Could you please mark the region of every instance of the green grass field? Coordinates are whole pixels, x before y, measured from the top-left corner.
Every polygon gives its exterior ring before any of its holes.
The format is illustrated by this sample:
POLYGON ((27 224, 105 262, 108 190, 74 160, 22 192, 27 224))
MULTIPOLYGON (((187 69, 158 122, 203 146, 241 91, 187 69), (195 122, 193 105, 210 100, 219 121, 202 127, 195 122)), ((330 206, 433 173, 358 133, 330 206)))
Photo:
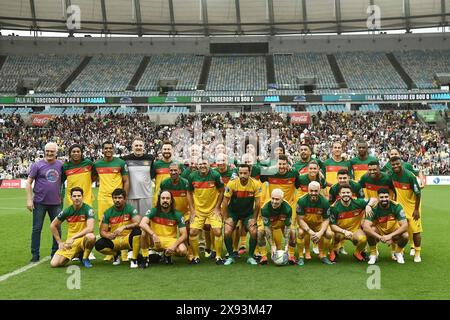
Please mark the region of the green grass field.
MULTIPOLYGON (((229 266, 217 266, 210 260, 202 259, 202 264, 195 266, 188 265, 184 259, 176 257, 174 266, 157 265, 144 270, 130 270, 128 264, 123 263, 119 266, 112 266, 110 262, 104 262, 100 253, 94 251, 97 258, 92 269, 80 268, 81 289, 68 289, 67 282, 70 275, 66 273, 67 268, 51 269, 48 261, 26 271, 0 282, 0 299, 184 299, 320 299, 450 299, 450 279, 448 275, 450 260, 448 249, 450 241, 450 197, 450 187, 436 187, 430 186, 423 191, 423 222, 424 230, 422 250, 422 263, 414 264, 411 257, 407 256, 405 266, 390 260, 389 249, 384 245, 380 245, 380 262, 381 288, 369 290, 366 283, 371 274, 367 273, 367 264, 359 263, 350 256, 343 257, 337 265, 327 266, 323 265, 316 259, 302 267, 294 266, 278 267, 272 264, 267 266, 252 266, 245 264, 246 257, 242 257, 236 264, 229 266)), ((30 257, 31 213, 25 209, 25 190, 0 190, 0 242, 3 246, 0 264, 0 277, 28 265, 30 257)), ((48 218, 46 218, 41 243, 41 258, 49 255, 51 244, 48 218)), ((352 254, 353 246, 348 242, 345 249, 352 254)), ((81 266, 75 262, 70 264, 81 266)))

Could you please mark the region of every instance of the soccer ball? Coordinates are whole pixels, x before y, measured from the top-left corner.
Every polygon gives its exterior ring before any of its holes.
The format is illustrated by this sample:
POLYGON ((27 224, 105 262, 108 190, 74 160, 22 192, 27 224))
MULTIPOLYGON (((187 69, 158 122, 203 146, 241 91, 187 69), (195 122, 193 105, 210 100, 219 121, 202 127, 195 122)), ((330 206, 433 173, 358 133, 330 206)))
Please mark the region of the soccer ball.
POLYGON ((288 264, 288 254, 286 251, 282 250, 277 250, 273 256, 272 255, 272 259, 275 265, 283 266, 288 264))

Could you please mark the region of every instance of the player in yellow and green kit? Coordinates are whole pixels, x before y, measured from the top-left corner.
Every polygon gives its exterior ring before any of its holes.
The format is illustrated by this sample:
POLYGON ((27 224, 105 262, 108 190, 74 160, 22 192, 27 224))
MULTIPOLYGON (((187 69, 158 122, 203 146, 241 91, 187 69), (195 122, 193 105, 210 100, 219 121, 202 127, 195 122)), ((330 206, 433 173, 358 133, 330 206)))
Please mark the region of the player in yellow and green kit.
POLYGON ((368 154, 368 146, 367 142, 363 140, 359 140, 356 145, 358 153, 359 154, 350 160, 351 165, 355 181, 359 181, 363 175, 367 173, 368 169, 368 163, 379 160, 377 158, 368 154))
POLYGON ((105 211, 100 229, 100 234, 101 238, 95 243, 96 250, 106 255, 112 255, 114 258, 113 265, 120 265, 119 251, 132 249, 132 257, 130 263, 130 268, 138 268, 137 259, 140 248, 140 237, 141 231, 138 227, 141 219, 141 217, 135 208, 126 202, 126 194, 123 189, 117 188, 112 192, 113 206, 105 211))
POLYGON ((311 148, 309 145, 305 144, 301 144, 299 150, 300 156, 300 160, 295 163, 294 164, 292 168, 293 170, 298 172, 300 176, 301 175, 309 173, 308 172, 308 165, 313 161, 315 161, 318 165, 320 169, 321 169, 323 165, 320 159, 314 158, 312 158, 312 153, 311 148))
POLYGON ((393 172, 391 176, 397 195, 397 202, 401 204, 405 212, 408 223, 408 230, 410 241, 412 237, 414 247, 411 251, 410 255, 414 255, 414 262, 421 262, 421 258, 420 254, 421 250, 421 235, 422 231, 421 216, 421 190, 417 180, 413 173, 403 168, 401 159, 398 157, 393 157, 389 159, 393 172))
POLYGON ((174 208, 174 199, 170 191, 162 189, 158 197, 157 206, 148 211, 141 221, 140 226, 144 233, 145 244, 142 249, 144 260, 140 267, 145 268, 149 265, 148 259, 149 255, 149 247, 156 251, 164 251, 162 262, 166 264, 172 264, 172 257, 175 253, 181 256, 186 256, 187 250, 185 243, 187 240, 187 232, 185 222, 182 213, 174 208), (177 229, 179 233, 179 237, 177 239, 177 229))
POLYGON ((396 244, 395 259, 399 264, 404 264, 404 259, 402 251, 408 242, 408 224, 405 213, 401 205, 390 200, 389 190, 385 188, 382 188, 377 191, 378 195, 378 203, 373 209, 373 213, 366 216, 363 225, 364 230, 366 234, 370 248, 370 255, 368 264, 375 264, 377 260, 377 250, 376 245, 378 241, 380 241, 389 245, 396 244))
POLYGON ((83 147, 77 143, 69 147, 69 161, 63 164, 62 171, 62 182, 67 181, 65 201, 68 205, 72 205, 70 190, 75 187, 80 187, 83 191, 83 202, 92 207, 93 202, 92 185, 93 162, 91 160, 83 158, 83 147))
POLYGON ((356 249, 353 255, 358 261, 367 261, 367 257, 364 251, 367 243, 367 237, 361 228, 361 224, 365 214, 365 212, 371 213, 371 207, 375 202, 374 198, 367 202, 363 199, 352 199, 352 193, 350 185, 340 185, 339 190, 340 200, 336 201, 330 208, 330 217, 331 229, 334 233, 334 254, 337 258, 339 253, 337 252, 339 244, 343 239, 351 240, 356 247, 356 249))
MULTIPOLYGON (((268 181, 268 191, 270 195, 274 189, 282 189, 284 196, 284 200, 288 202, 292 209, 293 228, 297 227, 296 226, 296 214, 294 210, 296 205, 295 198, 296 189, 300 186, 299 176, 298 172, 292 170, 288 170, 288 159, 286 155, 279 155, 278 160, 278 170, 275 174, 267 176, 261 176, 261 182, 268 181)), ((289 264, 296 264, 297 262, 295 258, 295 241, 294 245, 289 247, 289 264)))
POLYGON ((391 199, 395 199, 395 189, 393 184, 392 179, 387 173, 381 172, 380 167, 378 161, 373 161, 368 164, 368 172, 362 176, 358 183, 363 189, 366 198, 378 198, 378 189, 388 189, 390 192, 391 199))
MULTIPOLYGON (((258 230, 258 244, 262 256, 258 264, 264 265, 268 263, 267 257, 266 238, 271 248, 271 257, 275 254, 276 250, 281 250, 282 243, 281 242, 282 239, 274 237, 274 231, 278 230, 284 235, 285 243, 284 251, 288 251, 288 247, 295 247, 295 230, 292 229, 292 207, 288 202, 284 200, 284 194, 282 190, 277 188, 271 192, 271 200, 264 205, 261 211, 264 227, 263 231, 258 230)), ((294 260, 289 259, 289 264, 294 264, 294 260)))
POLYGON ((338 171, 337 175, 338 179, 338 183, 335 184, 330 188, 329 193, 329 200, 330 204, 332 204, 336 201, 340 199, 339 192, 339 190, 340 186, 344 185, 348 185, 351 187, 352 193, 352 198, 359 199, 364 199, 364 193, 359 183, 352 180, 350 180, 350 176, 348 170, 344 169, 342 169, 338 171))
MULTIPOLYGON (((183 216, 188 234, 190 228, 189 223, 190 215, 189 211, 188 194, 189 184, 188 180, 180 177, 180 169, 178 164, 172 163, 169 168, 170 172, 170 178, 166 179, 161 183, 160 188, 160 192, 165 191, 169 191, 173 197, 173 199, 175 206, 175 210, 181 212, 183 216)), ((192 254, 190 251, 190 257, 188 254, 188 259, 191 260, 192 258, 192 254)), ((188 242, 188 238, 186 241, 188 242)))
POLYGON ((208 159, 200 159, 198 165, 198 171, 193 172, 190 176, 189 181, 189 189, 188 198, 191 217, 190 218, 190 224, 191 228, 189 237, 193 252, 193 258, 190 264, 197 264, 200 262, 199 253, 199 233, 208 217, 215 236, 216 264, 222 265, 223 261, 221 257, 223 237, 222 236, 222 227, 221 204, 223 199, 224 187, 220 174, 215 170, 210 169, 208 159))
MULTIPOLYGON (((172 162, 173 152, 173 148, 171 142, 165 142, 162 147, 162 159, 154 162, 151 173, 151 177, 155 179, 155 190, 154 194, 157 195, 159 194, 160 186, 161 182, 166 179, 170 177, 169 167, 172 162)), ((157 201, 157 197, 154 196, 152 206, 156 206, 157 201)))
POLYGON ((328 259, 327 254, 329 250, 330 242, 333 237, 333 233, 329 229, 329 202, 324 196, 320 194, 321 188, 320 182, 313 181, 308 184, 308 193, 299 199, 297 203, 297 216, 299 228, 298 231, 298 240, 299 248, 298 252, 299 258, 297 263, 300 267, 304 265, 303 251, 304 243, 304 238, 307 233, 315 243, 319 244, 319 259, 325 264, 332 264, 332 262, 328 259))
POLYGON ((351 164, 349 160, 345 160, 342 156, 343 151, 342 148, 342 144, 339 142, 334 142, 332 145, 332 156, 323 162, 323 172, 326 178, 328 186, 330 187, 339 182, 337 177, 338 171, 343 169, 347 169, 351 179, 353 175, 351 164))
POLYGON ((58 267, 63 266, 72 259, 80 254, 82 256, 80 260, 86 268, 92 267, 89 257, 91 251, 94 246, 95 240, 94 230, 95 218, 93 209, 87 204, 83 203, 83 189, 79 187, 75 187, 70 190, 72 204, 60 213, 52 222, 50 227, 53 235, 58 244, 59 248, 56 252, 51 261, 51 267, 58 267), (61 240, 58 229, 63 221, 68 221, 68 231, 66 241, 61 240))
POLYGON ((257 243, 257 227, 256 220, 260 209, 261 183, 250 177, 251 167, 245 164, 240 164, 238 168, 239 177, 229 182, 225 189, 224 199, 222 205, 222 212, 225 222, 225 228, 224 232, 225 238, 225 244, 229 255, 224 264, 227 265, 234 263, 233 253, 232 234, 237 222, 242 220, 242 224, 250 234, 249 253, 248 264, 257 265, 257 262, 254 257, 254 253, 257 243))

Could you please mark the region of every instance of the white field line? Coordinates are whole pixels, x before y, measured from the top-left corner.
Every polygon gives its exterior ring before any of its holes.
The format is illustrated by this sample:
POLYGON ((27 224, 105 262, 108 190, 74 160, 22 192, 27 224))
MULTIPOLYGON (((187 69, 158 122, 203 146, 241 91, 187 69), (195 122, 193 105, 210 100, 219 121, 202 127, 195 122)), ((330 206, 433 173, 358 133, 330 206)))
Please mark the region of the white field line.
POLYGON ((0 282, 4 281, 11 277, 15 276, 24 272, 34 267, 38 266, 38 265, 47 261, 50 260, 50 256, 47 256, 43 258, 38 262, 31 263, 10 273, 0 276, 0 282))

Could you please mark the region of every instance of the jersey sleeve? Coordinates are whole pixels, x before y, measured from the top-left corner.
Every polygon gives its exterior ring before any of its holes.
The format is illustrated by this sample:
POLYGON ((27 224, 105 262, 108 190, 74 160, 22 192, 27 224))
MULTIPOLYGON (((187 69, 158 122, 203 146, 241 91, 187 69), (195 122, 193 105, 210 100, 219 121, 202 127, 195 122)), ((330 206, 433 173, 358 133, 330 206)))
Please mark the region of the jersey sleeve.
POLYGON ((297 201, 296 212, 298 216, 304 216, 304 211, 302 198, 301 198, 297 201))
POLYGON ((403 207, 399 204, 397 204, 395 210, 395 216, 397 221, 405 220, 406 219, 406 215, 403 209, 403 207))
POLYGON ((358 199, 364 199, 365 197, 364 191, 363 190, 361 186, 358 182, 355 182, 356 194, 358 199))
POLYGON ((369 201, 369 200, 362 199, 358 198, 359 199, 354 199, 354 200, 360 208, 364 208, 368 205, 369 201))
POLYGON ((217 173, 214 178, 215 184, 217 189, 221 189, 224 188, 224 184, 222 178, 219 173, 217 173))
POLYGON ((35 179, 37 177, 38 171, 37 163, 33 163, 31 166, 28 176, 30 178, 35 179))
POLYGON ((416 195, 420 195, 421 194, 421 190, 417 180, 416 176, 415 176, 411 173, 410 177, 409 177, 411 188, 416 195))
POLYGON ((95 218, 95 214, 94 209, 90 207, 88 210, 88 212, 86 217, 89 221, 89 219, 93 219, 95 218))
POLYGON ((110 212, 108 208, 107 212, 106 210, 103 217, 102 223, 107 224, 109 224, 109 212, 110 212))
POLYGON ((178 228, 184 228, 186 227, 185 222, 183 215, 179 212, 178 211, 176 212, 176 216, 177 224, 178 228))
POLYGON ((120 161, 122 162, 121 165, 121 175, 124 176, 128 175, 128 167, 125 161, 124 160, 120 161))
POLYGON ((330 219, 330 206, 328 202, 326 201, 324 201, 325 205, 323 214, 323 218, 324 220, 329 219, 330 219))
POLYGON ((194 191, 193 182, 193 173, 191 173, 188 178, 187 180, 188 182, 188 191, 194 191))
POLYGON ((329 201, 330 203, 334 203, 336 200, 336 188, 332 186, 329 191, 329 201))
POLYGON ((362 187, 360 188, 367 188, 365 187, 366 179, 366 174, 364 174, 357 183, 362 187))
POLYGON ((131 206, 130 211, 131 211, 130 214, 133 219, 135 217, 138 216, 139 213, 138 213, 137 209, 131 206))
POLYGON ((66 210, 60 211, 60 212, 57 216, 56 218, 60 221, 62 222, 66 220, 68 212, 67 209, 66 210))
POLYGON ((153 209, 148 210, 145 215, 145 217, 147 217, 150 221, 156 214, 156 208, 151 208, 153 209))
POLYGON ((335 225, 337 224, 337 215, 334 209, 334 207, 330 207, 328 210, 328 215, 330 220, 330 224, 335 225))
POLYGON ((261 198, 262 194, 262 184, 258 183, 255 179, 254 181, 255 182, 254 185, 254 197, 257 198, 261 198))
POLYGON ((291 226, 292 220, 292 208, 288 203, 286 215, 285 226, 291 226))
POLYGON ((224 198, 225 197, 231 199, 234 189, 233 185, 234 186, 235 185, 234 181, 229 181, 225 188, 224 198))
POLYGON ((262 208, 261 213, 261 214, 264 226, 267 227, 271 226, 270 225, 270 212, 269 205, 266 205, 262 208))

